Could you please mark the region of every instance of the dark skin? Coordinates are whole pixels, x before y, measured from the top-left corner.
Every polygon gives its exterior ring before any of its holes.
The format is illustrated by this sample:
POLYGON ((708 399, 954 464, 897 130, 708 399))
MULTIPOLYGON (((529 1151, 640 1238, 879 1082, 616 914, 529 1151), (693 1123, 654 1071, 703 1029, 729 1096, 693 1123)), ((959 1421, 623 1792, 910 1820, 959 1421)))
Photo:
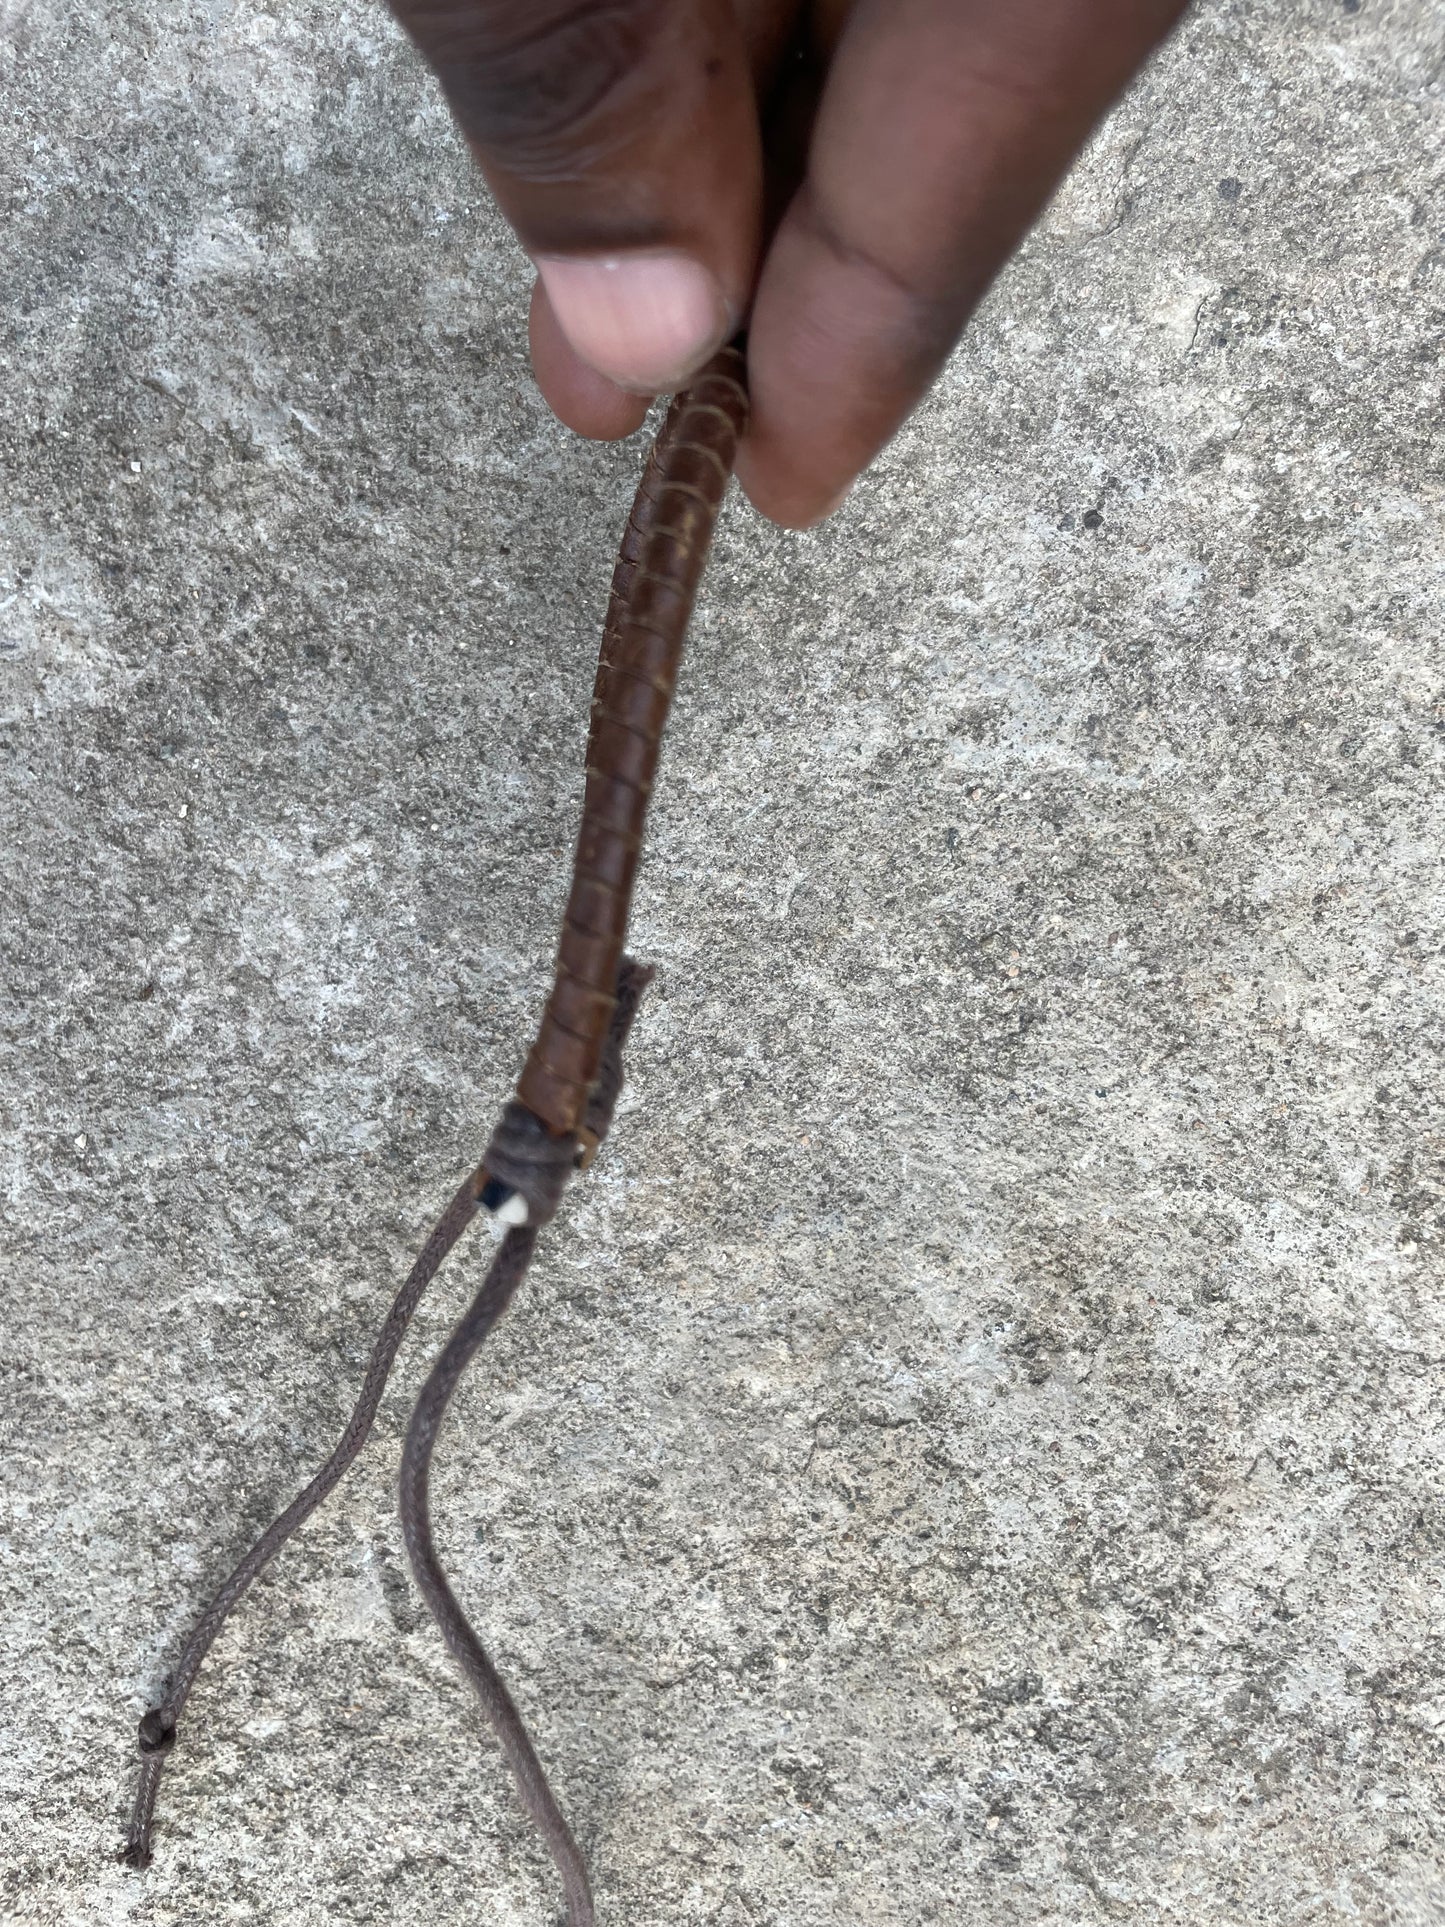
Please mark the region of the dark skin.
POLYGON ((755 506, 778 523, 805 528, 827 515, 928 389, 985 290, 1044 206, 1089 132, 1184 10, 1181 0, 715 0, 391 0, 394 11, 433 65, 497 201, 539 269, 531 313, 532 364, 543 395, 562 422, 587 437, 616 439, 638 428, 652 394, 674 388, 724 339, 746 324, 753 423, 738 460, 738 477, 755 506))

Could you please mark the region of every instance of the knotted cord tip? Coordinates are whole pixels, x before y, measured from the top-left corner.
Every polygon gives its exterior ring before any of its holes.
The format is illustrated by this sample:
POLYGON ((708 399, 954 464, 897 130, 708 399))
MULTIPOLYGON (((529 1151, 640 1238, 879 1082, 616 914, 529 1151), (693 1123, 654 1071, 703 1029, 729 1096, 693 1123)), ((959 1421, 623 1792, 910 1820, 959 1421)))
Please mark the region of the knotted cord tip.
POLYGON ((629 954, 624 954, 619 965, 616 995, 619 1001, 630 1003, 633 1015, 643 994, 655 980, 657 973, 657 966, 640 961, 629 954))

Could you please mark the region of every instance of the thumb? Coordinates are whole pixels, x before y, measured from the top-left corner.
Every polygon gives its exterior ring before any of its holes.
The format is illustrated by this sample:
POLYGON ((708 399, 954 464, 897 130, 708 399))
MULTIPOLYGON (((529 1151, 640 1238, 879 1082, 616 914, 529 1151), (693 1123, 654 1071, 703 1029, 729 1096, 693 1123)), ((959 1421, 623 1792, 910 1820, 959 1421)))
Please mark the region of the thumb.
POLYGON ((734 331, 747 306, 756 267, 761 180, 757 111, 746 51, 728 0, 392 0, 393 10, 434 69, 501 209, 536 264, 555 322, 577 356, 612 382, 648 394, 675 386, 734 331))

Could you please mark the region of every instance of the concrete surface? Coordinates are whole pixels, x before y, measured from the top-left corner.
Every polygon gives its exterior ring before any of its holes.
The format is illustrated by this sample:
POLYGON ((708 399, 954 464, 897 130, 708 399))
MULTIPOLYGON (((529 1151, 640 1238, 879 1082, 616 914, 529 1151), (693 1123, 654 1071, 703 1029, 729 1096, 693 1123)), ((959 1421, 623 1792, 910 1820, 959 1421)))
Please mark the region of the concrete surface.
MULTIPOLYGON (((911 428, 826 533, 782 536, 733 503, 696 627, 635 927, 660 972, 621 1128, 455 1412, 437 1474, 443 1543, 590 1852, 607 1927, 1442 1922, 1442 909, 1442 16, 1427 0, 1214 0, 1112 119, 911 428)), ((429 1219, 483 1144, 540 1006, 574 820, 585 700, 612 549, 641 454, 575 444, 540 409, 522 359, 525 276, 415 62, 375 8, 243 0, 70 9, 4 0, 0 584, 4 733, 4 1146, 3 1905, 8 1923, 542 1923, 556 1919, 553 1881, 404 1570, 392 1494, 407 1398, 485 1261, 484 1235, 436 1286, 362 1469, 247 1605, 202 1679, 145 1878, 115 1866, 140 1713, 204 1594, 333 1440, 380 1312, 429 1219)))

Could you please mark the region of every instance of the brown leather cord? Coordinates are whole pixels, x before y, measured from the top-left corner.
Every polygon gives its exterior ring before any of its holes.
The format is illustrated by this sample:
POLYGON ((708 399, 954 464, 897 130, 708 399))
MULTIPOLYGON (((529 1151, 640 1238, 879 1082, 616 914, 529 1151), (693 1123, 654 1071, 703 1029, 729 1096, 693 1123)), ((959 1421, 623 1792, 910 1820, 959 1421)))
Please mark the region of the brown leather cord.
MULTIPOLYGON (((473 1687, 515 1777, 522 1801, 545 1841, 563 1882, 569 1927, 595 1927, 595 1914, 585 1862, 556 1800, 518 1710, 452 1591, 435 1550, 428 1505, 431 1458, 447 1406, 466 1368, 510 1302, 523 1277, 535 1243, 536 1228, 531 1223, 510 1230, 480 1291, 445 1347, 416 1402, 404 1447, 400 1483, 401 1519, 414 1576, 446 1642, 473 1687)), ((605 1138, 622 1084, 622 1052, 642 993, 653 974, 625 960, 600 1076, 587 1117, 598 1144, 605 1138)))
POLYGON ((597 1075, 643 838, 646 811, 693 600, 747 415, 744 357, 739 346, 723 349, 673 404, 641 486, 620 550, 593 699, 583 814, 574 857, 573 881, 560 936, 553 990, 516 1095, 556 1136, 576 1133, 597 1075))
POLYGON ((607 1134, 622 1085, 622 1051, 651 973, 622 954, 651 786, 691 606, 748 408, 741 346, 723 350, 671 407, 648 464, 620 545, 595 685, 582 822, 551 996, 515 1097, 504 1110, 484 1160, 447 1206, 388 1313, 345 1433, 319 1473, 257 1541, 202 1614, 175 1667, 163 1700, 140 1721, 141 1774, 122 1858, 139 1869, 149 1864, 157 1788, 197 1672, 230 1611, 285 1542, 333 1490, 366 1441, 403 1336, 424 1290, 481 1204, 510 1227, 473 1305, 454 1332, 417 1401, 407 1436, 400 1486, 403 1529, 418 1586, 481 1702, 563 1879, 570 1927, 592 1927, 595 1919, 585 1866, 513 1703, 459 1606, 435 1555, 427 1504, 430 1461, 441 1421, 462 1373, 523 1282, 539 1229, 554 1216, 573 1169, 586 1167, 607 1134))
POLYGON ((122 1859, 135 1868, 145 1868, 151 1860, 151 1831, 156 1796, 165 1761, 176 1742, 179 1721, 200 1666, 228 1616, 282 1546, 331 1493, 359 1453, 371 1429, 398 1350, 424 1290, 478 1209, 479 1171, 460 1188, 437 1223, 391 1307, 374 1346, 358 1399, 338 1444, 317 1475, 265 1532, 232 1572, 201 1615, 172 1673, 162 1702, 143 1716, 138 1733, 142 1768, 122 1859))
POLYGON ((542 1834, 564 1883, 569 1927, 594 1927, 595 1916, 585 1863, 555 1798, 517 1708, 453 1594, 435 1550, 428 1505, 431 1458, 443 1417, 462 1374, 510 1302, 528 1267, 538 1233, 531 1224, 509 1229, 481 1290, 442 1352, 417 1401, 408 1430, 400 1478, 401 1513, 408 1552, 416 1582, 446 1642, 467 1677, 512 1769, 524 1806, 542 1834))
MULTIPOLYGON (((209 1603, 182 1652, 161 1704, 142 1716, 138 1741, 142 1765, 122 1860, 137 1869, 149 1866, 155 1801, 166 1759, 177 1743, 178 1723, 202 1662, 229 1615, 262 1570, 337 1485, 368 1437, 403 1336, 427 1285, 478 1209, 480 1197, 497 1173, 529 1203, 529 1223, 509 1232, 469 1314, 444 1353, 418 1403, 418 1413, 455 1352, 459 1335, 470 1330, 476 1333, 435 1412, 438 1424, 455 1381, 522 1281, 538 1231, 552 1216, 576 1161, 576 1145, 554 1138, 516 1103, 507 1106, 484 1161, 459 1190, 436 1225, 395 1300, 374 1346, 359 1397, 339 1443, 317 1476, 263 1534, 209 1603)), ((556 1829, 572 1845, 519 1718, 453 1600, 451 1618, 463 1627, 510 1718, 510 1727, 483 1694, 484 1708, 502 1740, 530 1808, 557 1858, 556 1829), (546 1819, 528 1793, 537 1784, 550 1807, 546 1819), (530 1762, 530 1778, 524 1777, 523 1757, 530 1762)), ((619 969, 615 1010, 587 1120, 599 1145, 606 1138, 623 1081, 622 1051, 652 972, 625 956, 619 969)), ((402 1489, 402 1523, 416 1567, 416 1543, 431 1547, 425 1497, 427 1456, 402 1489)), ((451 1644, 454 1635, 433 1600, 428 1584, 446 1586, 433 1552, 426 1580, 417 1566, 419 1583, 451 1644)), ((415 1416, 407 1438, 409 1454, 417 1422, 415 1416)), ((468 1663, 474 1682, 482 1676, 468 1663)))

